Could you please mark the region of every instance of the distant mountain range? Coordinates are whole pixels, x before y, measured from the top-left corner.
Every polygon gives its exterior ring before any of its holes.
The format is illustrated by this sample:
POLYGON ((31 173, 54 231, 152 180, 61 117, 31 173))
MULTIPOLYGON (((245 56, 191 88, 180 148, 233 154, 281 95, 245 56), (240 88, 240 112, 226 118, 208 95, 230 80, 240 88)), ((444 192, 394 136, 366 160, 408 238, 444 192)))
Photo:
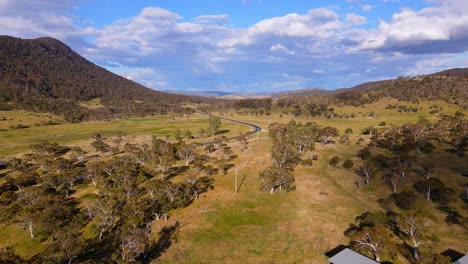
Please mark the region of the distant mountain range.
POLYGON ((326 90, 317 88, 309 88, 305 89, 288 91, 282 91, 269 93, 259 92, 233 92, 211 91, 195 91, 173 90, 168 90, 162 91, 167 93, 194 96, 198 96, 220 98, 228 99, 251 98, 264 98, 266 97, 277 98, 285 96, 291 96, 314 95, 323 95, 333 93, 333 91, 326 90))
POLYGON ((342 102, 365 101, 369 102, 384 97, 392 97, 403 100, 417 100, 421 99, 440 100, 466 105, 468 89, 468 68, 451 69, 429 75, 364 83, 348 89, 339 89, 332 91, 315 88, 269 93, 237 93, 214 91, 203 92, 170 90, 162 92, 153 90, 110 72, 88 61, 61 42, 52 38, 24 39, 0 35, 0 110, 19 109, 41 112, 48 112, 64 116, 68 121, 77 122, 85 120, 120 118, 187 111, 184 105, 191 104, 220 102, 218 98, 229 99, 256 98, 291 98, 321 96, 333 97, 342 102), (87 107, 83 102, 99 98, 101 107, 87 107))

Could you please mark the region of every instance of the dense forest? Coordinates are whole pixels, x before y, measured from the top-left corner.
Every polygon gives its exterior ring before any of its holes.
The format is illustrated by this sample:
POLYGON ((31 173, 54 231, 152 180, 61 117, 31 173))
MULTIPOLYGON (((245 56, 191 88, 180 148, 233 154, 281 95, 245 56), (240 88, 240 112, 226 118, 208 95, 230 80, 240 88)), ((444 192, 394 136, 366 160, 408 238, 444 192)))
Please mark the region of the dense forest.
POLYGON ((76 122, 87 120, 119 118, 133 116, 142 116, 186 111, 181 105, 185 103, 198 103, 207 102, 214 99, 169 94, 153 90, 114 74, 88 61, 61 42, 53 38, 23 39, 0 35, 0 110, 21 109, 38 112, 48 112, 64 116, 67 121, 76 122), (78 103, 90 100, 100 98, 101 107, 94 109, 83 107, 78 103))

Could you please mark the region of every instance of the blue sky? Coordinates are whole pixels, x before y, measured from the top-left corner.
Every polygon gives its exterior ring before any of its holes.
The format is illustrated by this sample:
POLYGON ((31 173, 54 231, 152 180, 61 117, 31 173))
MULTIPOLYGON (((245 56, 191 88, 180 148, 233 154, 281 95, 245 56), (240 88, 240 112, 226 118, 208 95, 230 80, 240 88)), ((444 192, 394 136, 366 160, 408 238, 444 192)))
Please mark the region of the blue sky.
POLYGON ((333 89, 352 86, 364 82, 401 76, 425 74, 453 67, 468 67, 468 6, 464 0, 353 0, 333 1, 299 0, 295 1, 243 0, 169 0, 165 1, 151 0, 34 0, 0 0, 0 34, 26 38, 49 36, 57 38, 91 61, 125 77, 157 90, 193 90, 241 92, 264 92, 310 88, 333 89))

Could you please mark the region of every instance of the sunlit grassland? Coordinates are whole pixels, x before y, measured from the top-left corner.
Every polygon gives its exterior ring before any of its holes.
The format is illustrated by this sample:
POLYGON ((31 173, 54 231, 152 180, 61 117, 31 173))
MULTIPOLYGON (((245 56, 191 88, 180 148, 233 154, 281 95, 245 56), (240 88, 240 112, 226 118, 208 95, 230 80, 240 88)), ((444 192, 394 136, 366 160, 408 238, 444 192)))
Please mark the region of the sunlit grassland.
POLYGON ((21 256, 26 259, 29 259, 33 257, 37 254, 43 251, 46 247, 46 245, 42 244, 41 241, 44 237, 39 236, 34 239, 31 239, 28 232, 22 229, 15 225, 0 225, 0 248, 3 248, 7 246, 13 248, 16 254, 21 256))
POLYGON ((352 182, 349 187, 334 176, 341 173, 341 177, 349 177, 339 169, 329 169, 325 157, 335 151, 328 148, 326 156, 320 156, 320 160, 311 168, 298 167, 295 174, 296 178, 297 190, 289 193, 264 193, 259 191, 258 172, 269 165, 269 139, 260 136, 258 140, 253 138, 248 150, 240 152, 237 162, 239 184, 245 176, 238 194, 234 196, 235 170, 231 170, 226 176, 218 175, 215 180, 215 189, 206 194, 191 206, 180 211, 174 217, 186 224, 180 231, 177 241, 160 260, 169 263, 187 262, 200 263, 295 263, 327 263, 324 253, 331 248, 347 241, 342 234, 354 217, 366 208, 377 208, 376 203, 368 203, 366 198, 357 196, 352 182), (198 213, 199 208, 212 208, 207 213, 198 213))
POLYGON ((91 109, 96 109, 106 107, 101 103, 101 99, 100 98, 97 98, 87 101, 80 102, 79 105, 86 108, 91 109))
MULTIPOLYGON (((196 136, 201 128, 208 129, 208 117, 198 114, 194 114, 190 116, 183 116, 169 115, 152 117, 138 118, 110 121, 86 122, 74 124, 70 123, 63 123, 58 125, 48 126, 40 126, 21 129, 10 129, 7 131, 0 131, 0 155, 7 155, 26 152, 31 144, 36 144, 42 140, 46 140, 64 145, 71 145, 87 141, 91 141, 92 136, 97 133, 101 134, 104 137, 112 137, 121 134, 128 136, 145 135, 153 135, 164 138, 167 137, 173 137, 175 131, 178 129, 182 131, 189 130, 196 136)), ((252 130, 247 126, 227 121, 222 121, 222 125, 221 130, 229 131, 224 136, 232 136, 252 130)), ((15 115, 15 111, 3 112, 15 115)))
MULTIPOLYGON (((214 189, 203 194, 188 207, 170 213, 170 222, 177 220, 181 226, 172 244, 155 263, 313 263, 324 264, 329 263, 323 253, 341 244, 348 244, 349 240, 343 233, 356 216, 367 210, 372 211, 382 210, 376 200, 388 196, 392 192, 379 175, 370 187, 356 188, 355 183, 357 177, 353 170, 344 170, 340 163, 336 168, 327 164, 331 156, 339 156, 341 160, 352 159, 357 167, 360 161, 354 154, 364 146, 355 144, 359 137, 368 138, 359 134, 362 129, 369 126, 377 126, 384 121, 389 125, 416 122, 422 116, 433 119, 436 115, 430 115, 428 108, 431 102, 426 102, 418 113, 400 113, 395 110, 384 109, 389 101, 361 107, 335 107, 337 113, 356 113, 358 117, 346 119, 282 115, 275 108, 271 116, 244 116, 229 112, 224 115, 232 119, 248 121, 262 126, 266 130, 250 137, 247 151, 243 150, 238 142, 233 141, 229 144, 238 158, 234 160, 236 167, 229 170, 227 175, 215 174, 214 189), (268 125, 273 122, 285 123, 292 119, 302 122, 316 122, 321 125, 338 127, 342 133, 347 128, 352 128, 351 144, 347 146, 339 144, 327 145, 316 144, 316 149, 309 154, 318 154, 319 158, 311 167, 298 166, 295 171, 297 191, 287 193, 279 192, 272 194, 259 191, 260 182, 257 174, 271 163, 270 154, 271 143, 267 133, 268 125), (358 114, 372 111, 378 113, 374 119, 358 114), (238 178, 239 193, 234 195, 235 174, 238 178)), ((28 145, 46 137, 50 141, 68 145, 89 143, 93 134, 100 133, 105 137, 115 137, 121 132, 130 139, 142 135, 172 136, 175 129, 190 130, 196 134, 200 128, 208 128, 207 116, 193 115, 189 117, 169 116, 77 124, 65 124, 54 126, 13 130, 19 137, 12 134, 10 144, 18 144, 9 148, 7 154, 27 150, 28 145), (34 135, 43 129, 47 135, 34 135)), ((468 246, 466 231, 457 226, 449 226, 445 221, 445 214, 436 208, 436 204, 420 199, 418 208, 429 209, 427 214, 431 230, 438 235, 438 240, 421 248, 432 247, 434 252, 441 252, 449 248, 466 253, 468 246)), ((433 176, 443 178, 445 183, 452 188, 459 188, 466 180, 459 172, 468 170, 466 160, 443 150, 449 146, 441 145, 436 152, 423 157, 431 159, 437 165, 433 176)), ((29 239, 27 232, 16 227, 0 225, 0 241, 14 246, 14 250, 23 257, 28 258, 44 250, 43 246, 29 239)), ((228 135, 235 135, 252 129, 244 125, 223 121, 223 129, 229 130, 228 135)), ((410 190, 414 182, 422 179, 413 173, 399 191, 410 190)), ((90 186, 82 186, 75 195, 77 199, 96 190, 90 186)), ((83 236, 89 238, 96 235, 88 225, 83 230, 83 236)), ((457 109, 445 106, 443 113, 453 114, 457 109)), ((0 135, 0 143, 4 145, 5 133, 11 131, 2 131, 0 135)), ((464 206, 460 200, 455 205, 460 208, 464 206)), ((0 144, 0 155, 4 150, 0 144)), ((159 223, 154 222, 156 230, 159 223)))
POLYGON ((12 111, 0 111, 0 132, 3 132, 5 130, 11 130, 12 126, 16 126, 20 124, 30 127, 32 127, 43 124, 49 121, 58 122, 63 122, 62 118, 52 114, 46 113, 38 113, 19 110, 12 111))
MULTIPOLYGON (((388 102, 382 104, 373 104, 365 108, 355 107, 337 107, 336 112, 354 113, 375 111, 378 117, 372 118, 360 116, 348 119, 299 117, 288 115, 281 117, 275 111, 269 116, 238 115, 232 112, 224 114, 235 119, 247 121, 261 125, 265 130, 271 122, 287 122, 291 119, 302 122, 316 122, 321 125, 338 127, 342 133, 347 128, 352 128, 354 133, 351 137, 351 144, 347 146, 339 144, 323 146, 316 144, 316 150, 309 154, 319 154, 319 159, 310 167, 297 166, 295 173, 297 190, 289 193, 263 193, 259 191, 260 182, 257 174, 270 164, 270 150, 271 144, 266 131, 251 137, 248 151, 240 151, 240 146, 234 147, 240 158, 235 161, 239 183, 245 177, 238 194, 234 195, 235 170, 231 169, 226 176, 217 175, 215 181, 215 189, 205 194, 192 205, 173 214, 173 218, 180 220, 183 225, 178 234, 177 240, 159 260, 164 263, 322 263, 328 263, 323 253, 341 244, 348 244, 349 240, 343 233, 358 215, 366 211, 384 211, 376 201, 380 198, 384 198, 391 194, 391 190, 380 175, 372 183, 371 187, 356 188, 355 182, 358 177, 353 170, 347 170, 341 167, 341 163, 335 168, 327 163, 332 156, 339 156, 341 160, 352 159, 357 167, 361 162, 354 154, 364 146, 355 144, 359 137, 368 138, 359 134, 362 129, 369 126, 377 126, 384 121, 389 125, 401 125, 406 123, 417 122, 420 116, 432 119, 436 116, 429 114, 428 103, 417 113, 400 113, 395 110, 384 109, 388 102), (199 210, 210 208, 207 212, 199 210)), ((417 208, 427 211, 426 216, 429 220, 429 229, 439 237, 431 243, 423 246, 422 250, 430 248, 435 252, 442 252, 449 248, 463 252, 467 252, 468 240, 465 230, 458 226, 448 225, 445 221, 446 214, 437 209, 438 205, 422 199, 418 202, 417 208)), ((449 187, 461 190, 460 185, 466 181, 459 171, 468 169, 465 159, 445 151, 448 146, 442 145, 433 153, 424 157, 433 160, 437 168, 432 176, 442 178, 449 187)), ((399 191, 412 190, 413 183, 423 178, 413 173, 399 189, 399 191)), ((444 107, 443 113, 452 114, 459 109, 444 107)), ((459 200, 455 205, 459 208, 463 208, 463 202, 459 200)), ((395 263, 407 263, 401 258, 393 261, 395 263)), ((390 260, 387 255, 383 260, 390 260)), ((393 210, 400 212, 395 206, 393 210)))

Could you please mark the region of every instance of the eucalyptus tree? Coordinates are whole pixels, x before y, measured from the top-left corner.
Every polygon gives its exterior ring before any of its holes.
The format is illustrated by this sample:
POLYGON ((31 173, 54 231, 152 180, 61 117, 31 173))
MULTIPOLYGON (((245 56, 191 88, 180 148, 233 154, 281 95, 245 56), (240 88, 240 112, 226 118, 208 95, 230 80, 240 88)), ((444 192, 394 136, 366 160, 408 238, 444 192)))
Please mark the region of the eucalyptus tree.
POLYGON ((268 191, 272 193, 278 188, 282 190, 288 191, 295 190, 295 181, 294 176, 292 171, 287 169, 275 166, 271 166, 262 171, 259 174, 262 182, 260 188, 264 191, 268 191))
POLYGON ((211 116, 210 115, 209 122, 209 128, 208 128, 211 135, 212 136, 216 135, 218 133, 221 126, 221 119, 217 117, 211 116))
POLYGON ((419 259, 419 246, 426 243, 430 242, 427 231, 428 224, 426 220, 418 214, 409 213, 411 214, 402 215, 398 216, 396 224, 398 229, 403 235, 405 242, 412 247, 412 251, 414 259, 419 259))

